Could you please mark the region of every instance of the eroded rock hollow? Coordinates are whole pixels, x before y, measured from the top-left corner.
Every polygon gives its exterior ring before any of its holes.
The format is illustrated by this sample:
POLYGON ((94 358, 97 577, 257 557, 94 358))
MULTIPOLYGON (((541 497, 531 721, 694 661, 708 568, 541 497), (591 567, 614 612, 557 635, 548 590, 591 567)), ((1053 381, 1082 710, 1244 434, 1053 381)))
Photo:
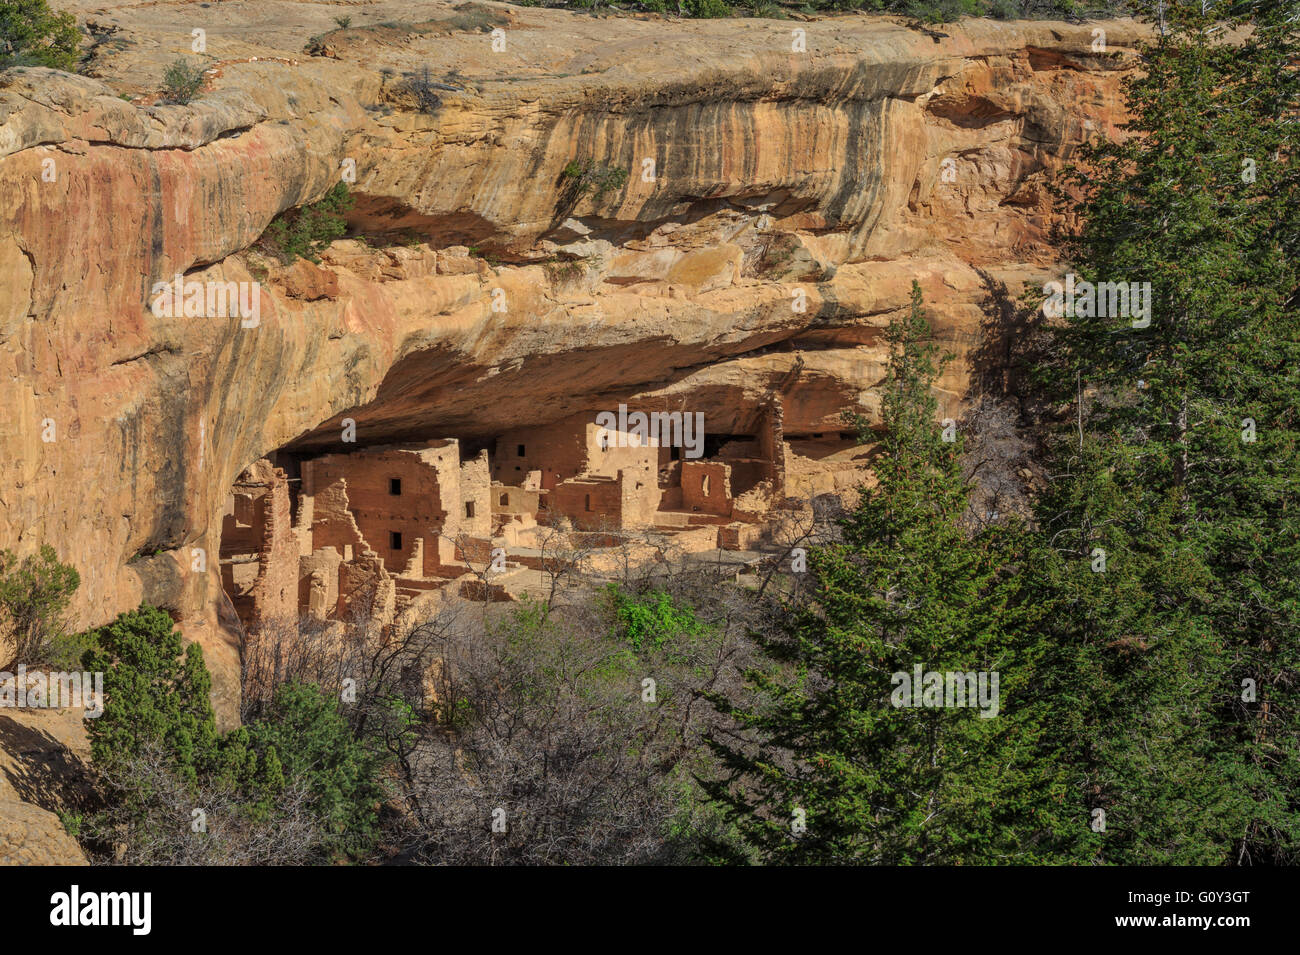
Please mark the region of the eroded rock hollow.
POLYGON ((223 721, 237 713, 240 640, 248 625, 269 612, 339 614, 362 589, 393 615, 430 593, 467 585, 466 568, 501 548, 521 590, 541 533, 561 517, 578 533, 651 528, 684 549, 747 548, 760 539, 773 512, 854 488, 867 464, 842 414, 876 417, 886 349, 881 332, 919 281, 939 339, 959 355, 941 384, 944 415, 960 414, 990 281, 1014 290, 1053 271, 1047 183, 1090 137, 1116 135, 1122 77, 1133 65, 1134 24, 963 22, 938 39, 892 19, 851 17, 811 21, 610 19, 499 4, 377 3, 358 8, 350 29, 333 29, 333 6, 264 2, 85 9, 98 43, 89 77, 27 68, 0 77, 0 546, 28 553, 47 541, 82 573, 78 622, 96 626, 145 599, 168 609, 206 652, 223 721), (347 232, 314 262, 269 260, 254 247, 276 215, 318 199, 342 179, 353 197, 347 232), (189 106, 157 105, 159 76, 198 25, 206 30, 207 86, 189 106), (680 440, 646 442, 627 413, 675 415, 680 440), (185 314, 186 283, 229 288, 233 302, 185 314), (176 283, 176 309, 157 310, 158 283, 176 283), (702 419, 698 450, 679 431, 702 419), (256 285, 256 310, 232 303, 256 285))

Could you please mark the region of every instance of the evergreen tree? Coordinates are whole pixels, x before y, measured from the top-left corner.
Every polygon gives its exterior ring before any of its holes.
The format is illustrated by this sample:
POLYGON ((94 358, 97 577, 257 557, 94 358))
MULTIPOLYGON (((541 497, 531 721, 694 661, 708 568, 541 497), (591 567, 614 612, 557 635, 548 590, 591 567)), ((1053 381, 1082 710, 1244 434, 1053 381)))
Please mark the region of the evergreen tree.
POLYGON ((61 664, 77 641, 69 635, 66 617, 67 609, 80 582, 80 575, 73 566, 59 562, 55 549, 47 544, 41 546, 37 554, 27 556, 20 562, 10 550, 0 550, 0 671, 19 663, 32 664, 51 662, 61 664))
POLYGON ((1088 150, 1089 169, 1072 177, 1083 225, 1065 245, 1080 282, 1150 282, 1150 315, 1117 315, 1098 298, 1066 314, 1057 335, 1062 357, 1050 378, 1069 420, 1052 442, 1052 485, 1041 502, 1043 598, 1052 624, 1055 745, 1078 766, 1078 813, 1105 812, 1105 831, 1092 834, 1099 860, 1136 864, 1293 860, 1300 829, 1296 806, 1299 673, 1295 635, 1300 621, 1295 582, 1300 576, 1300 453, 1297 299, 1297 146, 1296 3, 1244 3, 1207 10, 1199 2, 1169 5, 1165 32, 1144 49, 1144 72, 1126 84, 1132 136, 1088 150), (1245 39, 1225 43, 1226 27, 1253 26, 1245 39))
POLYGON ((363 847, 377 824, 377 807, 386 794, 379 782, 381 760, 354 738, 334 699, 323 694, 315 685, 291 683, 277 687, 268 713, 247 728, 252 748, 266 759, 276 759, 286 779, 303 779, 309 787, 316 812, 327 832, 330 844, 341 849, 363 847))
POLYGON ((87 723, 92 758, 96 765, 107 768, 139 755, 147 746, 157 746, 170 755, 178 774, 192 782, 212 765, 218 750, 218 736, 209 697, 210 679, 197 643, 182 649, 182 640, 170 617, 159 608, 143 605, 95 631, 96 648, 87 652, 82 663, 88 671, 104 672, 105 712, 97 719, 87 723))
MULTIPOLYGON (((166 771, 191 792, 222 793, 240 816, 267 826, 275 826, 278 799, 289 783, 297 783, 309 794, 310 808, 323 833, 323 845, 335 851, 363 848, 375 830, 379 803, 385 795, 380 780, 384 762, 352 735, 334 700, 324 696, 315 686, 288 684, 278 687, 266 715, 250 724, 219 735, 209 697, 211 681, 197 643, 185 647, 169 616, 159 609, 144 605, 94 632, 96 648, 86 653, 83 663, 88 670, 104 672, 104 708, 101 717, 87 722, 93 765, 112 783, 110 797, 124 807, 129 830, 141 833, 174 828, 167 804, 159 804, 152 780, 139 777, 138 757, 162 759, 166 771)), ((108 812, 116 825, 123 813, 108 812)))
POLYGON ((1061 804, 1067 784, 1045 773, 1039 750, 1041 700, 1034 687, 1034 670, 1042 649, 1036 642, 1035 609, 1020 599, 1016 576, 1024 536, 1016 527, 995 527, 972 538, 962 522, 969 494, 960 472, 961 440, 944 441, 931 388, 944 362, 930 338, 919 286, 914 283, 910 313, 889 325, 890 363, 883 401, 884 432, 874 469, 878 484, 862 490, 860 505, 843 521, 843 541, 809 553, 810 597, 787 607, 788 633, 764 643, 773 665, 752 677, 771 704, 752 711, 729 710, 755 734, 755 747, 711 741, 729 774, 708 787, 756 858, 775 863, 882 863, 1039 862, 1060 852, 1053 806, 1061 804), (917 667, 927 673, 982 673, 991 704, 992 674, 998 674, 997 711, 933 696, 931 684, 910 687, 917 667))
POLYGON ((52 12, 46 0, 0 0, 0 69, 15 65, 44 66, 67 71, 74 70, 79 54, 80 35, 73 12, 52 12))

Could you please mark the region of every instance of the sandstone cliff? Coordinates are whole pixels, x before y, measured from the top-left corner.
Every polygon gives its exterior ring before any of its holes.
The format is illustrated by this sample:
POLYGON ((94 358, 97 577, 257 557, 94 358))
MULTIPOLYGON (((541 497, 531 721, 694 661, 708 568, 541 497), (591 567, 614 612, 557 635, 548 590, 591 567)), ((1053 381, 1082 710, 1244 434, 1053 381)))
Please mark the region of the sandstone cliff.
MULTIPOLYGON (((937 41, 890 18, 696 21, 596 17, 494 4, 383 2, 352 6, 350 29, 333 27, 340 5, 282 2, 73 5, 97 37, 90 77, 26 68, 0 75, 0 543, 24 553, 47 541, 80 570, 79 623, 95 626, 146 599, 169 609, 208 654, 219 712, 230 722, 238 695, 238 643, 216 570, 223 503, 236 475, 274 449, 337 450, 342 418, 354 419, 361 445, 435 436, 479 438, 626 401, 704 411, 714 431, 738 431, 765 393, 781 390, 787 434, 836 430, 845 407, 874 415, 884 352, 879 334, 919 279, 935 318, 936 335, 962 354, 978 339, 987 275, 1015 286, 1052 266, 1045 183, 1089 137, 1116 134, 1121 84, 1139 28, 1129 21, 1098 24, 962 22, 937 41), (249 250, 277 213, 315 199, 355 169, 352 239, 336 242, 319 265, 269 266, 249 250), (156 317, 149 308, 152 285, 180 274, 200 280, 263 281, 259 320, 156 317), (205 30, 207 89, 189 106, 155 105, 164 65, 191 50, 193 29, 205 30), (565 167, 626 169, 626 185, 581 193, 565 167), (438 102, 416 95, 425 69, 438 102)), ((943 383, 946 413, 957 412, 968 374, 959 360, 943 383)))
POLYGON ((81 708, 52 710, 15 710, 0 713, 0 865, 85 865, 87 859, 74 838, 67 832, 57 813, 63 811, 75 816, 85 808, 89 751, 84 732, 81 708))

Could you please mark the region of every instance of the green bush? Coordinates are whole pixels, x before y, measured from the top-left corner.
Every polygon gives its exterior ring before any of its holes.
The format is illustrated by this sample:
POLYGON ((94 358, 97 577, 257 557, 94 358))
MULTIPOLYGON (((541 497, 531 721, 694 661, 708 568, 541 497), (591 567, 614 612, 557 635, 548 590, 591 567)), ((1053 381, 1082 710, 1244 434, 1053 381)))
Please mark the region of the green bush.
POLYGON ((290 819, 326 857, 366 849, 376 827, 384 762, 355 739, 333 700, 311 685, 283 684, 259 720, 219 735, 209 697, 211 681, 198 644, 184 646, 167 613, 146 604, 96 631, 97 648, 85 654, 84 668, 104 673, 104 714, 87 723, 92 762, 109 802, 84 827, 92 849, 124 844, 131 859, 174 859, 196 851, 171 817, 188 799, 220 802, 224 820, 239 818, 238 838, 248 843, 222 848, 228 858, 254 859, 256 846, 274 829, 290 819))
POLYGON ((72 597, 81 582, 76 568, 59 562, 54 548, 43 544, 36 555, 30 555, 19 562, 11 550, 0 551, 0 652, 12 657, 2 670, 16 664, 49 663, 59 665, 76 661, 75 648, 82 638, 69 632, 64 615, 72 597))
POLYGON ((212 768, 218 749, 218 736, 209 697, 210 679, 198 644, 182 647, 182 639, 169 616, 161 610, 144 604, 137 610, 122 614, 111 623, 95 631, 96 648, 88 651, 82 661, 85 670, 104 673, 105 708, 100 718, 87 723, 92 760, 98 768, 110 768, 138 755, 151 744, 164 747, 182 778, 191 782, 212 768))
POLYGON ((345 213, 355 204, 346 183, 340 181, 317 202, 282 214, 271 223, 259 241, 262 248, 280 258, 282 262, 289 263, 300 257, 315 262, 319 262, 319 253, 332 241, 344 235, 346 231, 345 213))
POLYGON ((684 0, 684 9, 688 16, 695 18, 724 18, 732 15, 732 8, 722 0, 684 0))
POLYGON ((772 0, 747 0, 746 5, 751 17, 758 18, 784 19, 785 15, 780 5, 772 0))
POLYGON ((324 827, 328 842, 338 849, 362 850, 368 843, 377 825, 377 809, 385 794, 378 780, 381 762, 354 738, 345 719, 339 712, 336 700, 323 694, 315 685, 289 683, 278 687, 266 715, 247 727, 253 750, 264 757, 275 753, 286 781, 303 780, 312 796, 315 812, 324 827))
POLYGON ((570 183, 575 199, 590 195, 595 203, 599 204, 610 192, 622 189, 628 179, 628 170, 589 160, 585 162, 573 161, 567 164, 563 171, 563 178, 570 183))
POLYGON ((629 592, 616 584, 606 584, 606 596, 615 621, 614 639, 625 639, 637 653, 658 651, 670 646, 682 637, 697 637, 707 629, 689 606, 678 606, 665 591, 653 590, 638 594, 629 592))
POLYGON ((168 102, 181 105, 188 105, 201 90, 204 82, 204 75, 201 67, 191 65, 183 58, 178 58, 165 71, 163 79, 163 97, 168 102))
POLYGON ((0 0, 0 68, 17 65, 44 66, 72 72, 78 59, 80 35, 77 29, 74 15, 70 12, 56 13, 50 10, 46 0, 0 0))
POLYGON ((902 6, 902 11, 926 23, 943 23, 952 22, 967 16, 979 16, 985 12, 985 0, 913 0, 902 6))

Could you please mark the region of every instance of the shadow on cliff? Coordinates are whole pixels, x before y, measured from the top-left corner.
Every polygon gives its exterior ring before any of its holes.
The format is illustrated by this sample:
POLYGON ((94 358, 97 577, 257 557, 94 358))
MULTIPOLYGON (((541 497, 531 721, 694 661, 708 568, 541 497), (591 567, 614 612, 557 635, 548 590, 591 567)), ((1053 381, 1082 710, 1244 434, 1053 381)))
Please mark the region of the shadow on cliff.
POLYGON ((1050 423, 1052 404, 1037 372, 1045 369, 1054 361, 1051 330, 1045 326, 1041 310, 1029 302, 1014 298, 1005 284, 987 272, 977 269, 986 293, 980 304, 982 315, 978 345, 967 354, 970 380, 969 405, 960 425, 967 440, 963 457, 964 473, 972 488, 966 522, 974 528, 996 523, 1013 514, 1032 521, 1032 502, 1046 480, 1040 461, 1045 430, 1050 423))
POLYGON ((93 801, 92 775, 89 767, 60 740, 45 729, 27 725, 9 716, 0 715, 0 747, 8 757, 0 761, 0 771, 19 799, 51 812, 62 810, 86 810, 93 801))
POLYGON ((971 400, 987 397, 1014 403, 1027 423, 1041 421, 1046 396, 1035 378, 1034 370, 1044 368, 1053 361, 1050 330, 1045 326, 1041 310, 1012 296, 1007 285, 986 271, 976 268, 986 295, 979 303, 983 316, 980 324, 978 345, 968 353, 971 400))

